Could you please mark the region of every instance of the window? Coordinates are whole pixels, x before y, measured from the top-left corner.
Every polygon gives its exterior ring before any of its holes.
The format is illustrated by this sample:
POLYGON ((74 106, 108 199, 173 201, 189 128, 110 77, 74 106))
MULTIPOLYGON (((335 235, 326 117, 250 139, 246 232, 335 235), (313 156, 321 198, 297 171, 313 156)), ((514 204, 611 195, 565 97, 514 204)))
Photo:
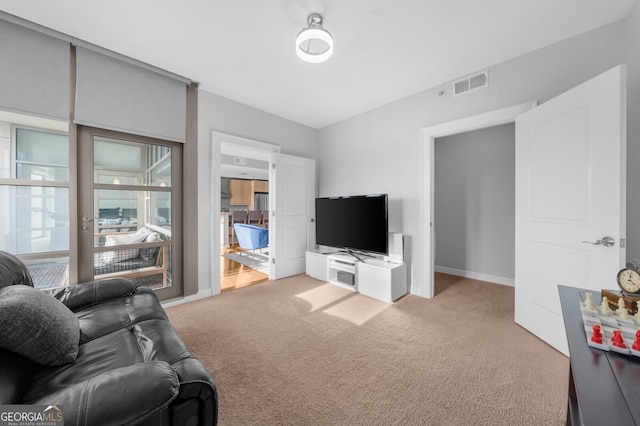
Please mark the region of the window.
POLYGON ((66 123, 9 113, 0 111, 0 203, 2 210, 0 217, 0 249, 20 256, 29 269, 37 288, 54 288, 69 284, 69 140, 66 123))

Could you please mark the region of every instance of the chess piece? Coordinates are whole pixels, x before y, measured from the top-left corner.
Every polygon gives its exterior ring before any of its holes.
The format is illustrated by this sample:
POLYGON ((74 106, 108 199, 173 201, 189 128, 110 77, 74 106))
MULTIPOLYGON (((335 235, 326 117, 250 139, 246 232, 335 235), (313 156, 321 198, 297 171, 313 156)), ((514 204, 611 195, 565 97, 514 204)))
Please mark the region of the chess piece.
POLYGON ((613 336, 611 340, 612 345, 617 347, 620 348, 626 348, 626 345, 621 334, 620 330, 614 330, 613 332, 613 336))
POLYGON ((593 333, 591 339, 591 341, 598 344, 602 344, 603 342, 602 337, 601 328, 599 324, 594 324, 592 327, 593 333))
POLYGON ((636 351, 640 351, 640 330, 638 330, 635 335, 635 340, 632 346, 632 350, 633 349, 636 351))
POLYGON ((612 312, 610 308, 609 309, 608 300, 606 296, 604 297, 602 297, 602 302, 599 308, 600 313, 601 313, 604 315, 608 315, 612 312))
POLYGON ((595 310, 595 306, 593 302, 592 293, 588 292, 584 295, 586 296, 585 303, 585 308, 589 310, 595 310))
POLYGON ((629 315, 625 305, 625 302, 623 298, 619 298, 618 301, 618 308, 616 312, 621 319, 629 319, 629 315))

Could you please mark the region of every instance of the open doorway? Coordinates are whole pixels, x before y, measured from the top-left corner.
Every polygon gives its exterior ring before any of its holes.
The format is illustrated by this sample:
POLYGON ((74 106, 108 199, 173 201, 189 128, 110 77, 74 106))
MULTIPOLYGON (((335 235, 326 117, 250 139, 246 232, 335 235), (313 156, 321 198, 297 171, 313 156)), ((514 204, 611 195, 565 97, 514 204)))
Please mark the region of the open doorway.
POLYGON ((221 292, 229 291, 269 281, 270 272, 268 235, 269 217, 269 154, 261 151, 245 148, 232 143, 222 143, 220 169, 221 176, 220 207, 221 239, 221 292))
POLYGON ((421 130, 421 179, 422 187, 421 191, 420 256, 421 261, 417 266, 417 275, 419 279, 414 281, 411 293, 428 298, 433 298, 435 291, 434 275, 435 271, 435 251, 434 218, 435 214, 434 189, 434 162, 435 142, 438 138, 514 122, 517 116, 536 106, 536 101, 522 104, 430 127, 421 130))
POLYGON ((436 295, 459 282, 459 277, 513 286, 515 273, 515 129, 514 122, 442 137, 435 140, 434 153, 434 179, 435 289, 436 295))
POLYGON ((279 147, 228 135, 214 133, 214 164, 219 165, 212 174, 213 202, 213 219, 219 234, 214 241, 212 265, 213 272, 219 279, 221 292, 228 291, 265 282, 270 279, 271 251, 268 243, 270 208, 269 209, 270 167, 271 152, 279 152, 279 147), (237 234, 235 224, 239 224, 243 227, 240 231, 242 235, 237 234))

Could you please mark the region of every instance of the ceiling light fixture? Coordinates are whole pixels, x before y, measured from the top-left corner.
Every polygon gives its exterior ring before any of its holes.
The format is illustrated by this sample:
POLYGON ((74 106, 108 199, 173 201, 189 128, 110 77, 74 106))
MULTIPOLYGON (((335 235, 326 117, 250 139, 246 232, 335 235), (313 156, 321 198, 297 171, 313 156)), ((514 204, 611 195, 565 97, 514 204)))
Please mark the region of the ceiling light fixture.
POLYGON ((300 31, 296 39, 296 54, 303 60, 310 63, 320 63, 325 61, 330 58, 333 52, 333 39, 330 33, 322 27, 323 17, 317 13, 313 13, 308 16, 307 22, 307 26, 300 31))

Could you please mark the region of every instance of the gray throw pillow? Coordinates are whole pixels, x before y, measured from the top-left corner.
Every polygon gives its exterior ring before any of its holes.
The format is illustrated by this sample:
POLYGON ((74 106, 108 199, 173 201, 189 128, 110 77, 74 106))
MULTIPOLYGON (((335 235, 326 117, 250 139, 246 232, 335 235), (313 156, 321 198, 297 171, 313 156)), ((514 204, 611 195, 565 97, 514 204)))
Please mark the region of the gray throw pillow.
POLYGON ((78 320, 75 314, 58 300, 32 287, 21 285, 14 285, 0 288, 0 347, 19 354, 40 364, 51 365, 60 365, 76 361, 79 348, 80 333, 78 320))

